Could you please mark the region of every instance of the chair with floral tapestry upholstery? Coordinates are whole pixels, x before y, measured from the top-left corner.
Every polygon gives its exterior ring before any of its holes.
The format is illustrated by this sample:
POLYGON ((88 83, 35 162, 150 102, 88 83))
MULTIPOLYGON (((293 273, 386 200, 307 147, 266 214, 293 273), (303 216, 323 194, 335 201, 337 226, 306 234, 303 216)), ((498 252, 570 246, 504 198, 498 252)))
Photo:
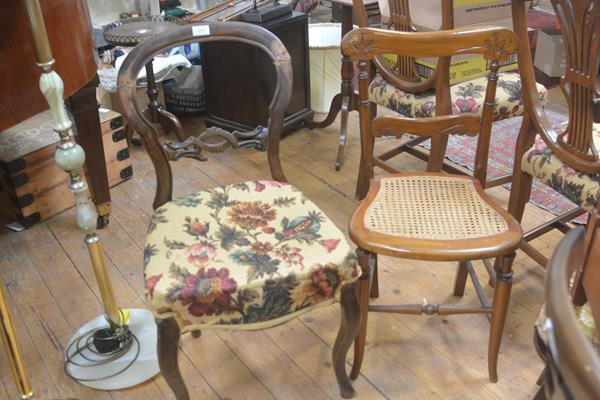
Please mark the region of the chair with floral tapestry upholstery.
POLYGON ((227 22, 179 26, 148 39, 134 48, 123 63, 119 75, 119 95, 127 118, 135 130, 140 133, 154 166, 157 179, 157 188, 144 251, 144 269, 147 305, 154 313, 158 327, 158 354, 161 371, 178 400, 189 398, 177 364, 177 350, 180 334, 190 332, 199 336, 200 329, 219 328, 250 330, 268 328, 285 322, 315 308, 341 300, 343 312, 341 325, 333 351, 333 365, 342 396, 349 399, 354 393, 345 369, 346 353, 357 333, 360 310, 357 301, 355 283, 361 273, 345 236, 323 212, 297 189, 286 182, 279 159, 279 145, 285 110, 289 101, 292 88, 292 69, 290 56, 279 39, 265 29, 250 24, 227 22), (155 54, 178 45, 211 41, 236 41, 257 47, 273 60, 277 83, 270 107, 267 155, 273 180, 252 181, 212 188, 173 198, 171 169, 166 154, 158 140, 155 128, 144 117, 140 106, 135 102, 136 78, 139 71, 155 54))
POLYGON ((534 341, 539 354, 546 363, 546 367, 542 376, 543 384, 534 399, 575 399, 590 400, 600 398, 600 333, 598 329, 600 322, 600 215, 597 209, 593 213, 587 228, 580 227, 567 233, 558 245, 550 261, 546 281, 546 303, 536 323, 534 341))
MULTIPOLYGON (((600 98, 598 75, 598 58, 600 47, 597 31, 600 22, 600 0, 551 0, 562 30, 566 59, 566 72, 560 82, 568 103, 568 121, 560 126, 553 126, 547 118, 536 94, 534 70, 528 41, 520 41, 518 51, 520 72, 523 84, 523 95, 526 111, 515 149, 514 171, 509 202, 509 211, 517 220, 521 220, 531 192, 533 178, 550 187, 576 204, 577 208, 553 219, 525 233, 520 248, 542 266, 546 266, 548 259, 532 246, 529 242, 554 229, 566 232, 571 228, 566 223, 577 216, 594 210, 600 198, 600 160, 598 154, 600 142, 600 116, 597 112, 600 98)), ((526 35, 527 27, 524 0, 512 0, 514 28, 519 37, 526 35)))
MULTIPOLYGON (((435 90, 436 80, 449 75, 450 57, 441 57, 430 76, 422 80, 419 76, 414 58, 401 55, 393 55, 394 63, 389 62, 391 55, 383 56, 378 54, 373 61, 374 68, 369 88, 369 100, 373 103, 394 111, 405 117, 418 118, 435 116, 438 107, 437 102, 443 103, 444 109, 455 114, 462 113, 475 113, 482 116, 487 78, 483 77, 452 85, 448 95, 436 96, 435 90)), ((432 140, 431 152, 417 146, 429 139, 418 136, 410 139, 403 138, 400 145, 374 157, 375 165, 389 172, 396 171, 387 161, 402 153, 408 153, 428 162, 428 170, 435 170, 439 164, 448 172, 464 174, 464 170, 444 162, 448 137, 432 140)), ((518 116, 523 114, 523 103, 521 97, 521 80, 518 73, 510 72, 501 72, 498 76, 496 96, 494 100, 493 113, 486 117, 491 122, 518 116)), ((409 0, 380 0, 380 4, 389 3, 389 16, 382 16, 382 25, 391 30, 407 32, 416 32, 409 10, 409 0)), ((511 174, 492 179, 487 178, 488 151, 486 145, 486 150, 477 155, 474 162, 474 169, 482 179, 485 188, 501 185, 510 181, 511 174)), ((453 28, 453 0, 441 0, 442 30, 449 30, 453 28)), ((369 26, 366 10, 363 0, 354 0, 354 10, 358 24, 361 28, 369 26)), ((544 104, 547 98, 547 89, 538 83, 536 89, 540 102, 544 104)), ((482 138, 489 144, 491 133, 491 127, 481 132, 482 138)), ((529 40, 526 35, 519 40, 529 40)), ((364 191, 365 188, 358 188, 357 192, 364 191)))

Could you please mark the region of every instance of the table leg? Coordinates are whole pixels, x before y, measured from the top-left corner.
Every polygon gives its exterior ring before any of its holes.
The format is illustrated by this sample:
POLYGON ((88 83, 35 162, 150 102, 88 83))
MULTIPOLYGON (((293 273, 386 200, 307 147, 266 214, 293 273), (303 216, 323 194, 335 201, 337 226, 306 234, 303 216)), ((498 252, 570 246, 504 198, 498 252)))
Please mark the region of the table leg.
POLYGON ((102 228, 108 225, 110 210, 110 195, 106 164, 96 94, 96 89, 99 83, 98 77, 94 76, 86 85, 69 98, 66 102, 73 116, 78 135, 78 141, 86 152, 86 170, 92 199, 97 208, 98 214, 98 228, 102 228))
MULTIPOLYGON (((342 114, 338 152, 336 159, 336 171, 341 168, 346 140, 346 132, 348 116, 348 112, 356 110, 356 100, 354 95, 353 78, 353 64, 350 58, 343 55, 342 58, 341 75, 342 79, 341 88, 341 92, 334 97, 331 103, 329 112, 325 120, 319 122, 315 121, 309 123, 309 128, 323 128, 332 124, 340 111, 342 114)), ((343 5, 342 10, 341 35, 342 37, 353 29, 352 19, 353 15, 353 10, 351 6, 343 5)))
POLYGON ((152 60, 145 65, 147 81, 147 93, 149 101, 147 110, 148 109, 150 120, 156 124, 160 123, 162 128, 166 131, 170 131, 171 127, 175 129, 175 133, 179 141, 184 141, 186 138, 181 124, 177 117, 164 109, 163 105, 158 101, 158 91, 153 70, 152 60))

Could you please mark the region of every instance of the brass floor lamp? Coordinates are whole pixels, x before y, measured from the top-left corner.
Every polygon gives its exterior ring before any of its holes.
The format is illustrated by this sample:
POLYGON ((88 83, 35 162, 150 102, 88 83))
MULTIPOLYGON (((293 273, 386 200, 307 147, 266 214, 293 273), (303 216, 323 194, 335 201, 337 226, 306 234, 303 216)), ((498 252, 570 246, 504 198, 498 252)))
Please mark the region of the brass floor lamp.
MULTIPOLYGON (((74 193, 76 201, 76 217, 77 225, 85 235, 85 241, 100 291, 105 313, 87 323, 76 332, 68 345, 65 357, 65 372, 73 379, 89 387, 105 390, 119 389, 136 385, 151 378, 159 372, 159 368, 156 353, 156 327, 151 311, 140 309, 121 309, 117 306, 109 276, 104 263, 99 237, 96 231, 97 217, 96 209, 88 198, 87 185, 82 168, 85 161, 85 151, 74 140, 71 121, 66 112, 63 97, 64 86, 60 77, 53 69, 54 63, 39 0, 24 0, 29 25, 36 55, 36 63, 41 68, 40 88, 49 105, 55 121, 54 129, 61 137, 54 157, 58 165, 70 175, 69 190, 74 193)), ((28 381, 24 378, 28 390, 28 381)))

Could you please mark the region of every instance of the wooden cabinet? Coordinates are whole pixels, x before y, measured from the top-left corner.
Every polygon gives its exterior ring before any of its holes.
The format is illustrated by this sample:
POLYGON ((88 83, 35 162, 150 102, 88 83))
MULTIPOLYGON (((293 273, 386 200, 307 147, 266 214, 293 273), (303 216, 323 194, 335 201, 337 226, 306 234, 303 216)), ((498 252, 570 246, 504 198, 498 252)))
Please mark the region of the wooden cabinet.
MULTIPOLYGON (((268 118, 268 108, 275 89, 275 72, 271 61, 262 50, 240 43, 218 42, 204 45, 203 52, 203 72, 207 103, 206 123, 210 126, 216 126, 229 130, 249 131, 259 125, 266 126, 268 118)), ((284 131, 288 131, 311 119, 308 38, 308 15, 295 12, 289 15, 269 21, 261 25, 273 33, 283 42, 291 56, 293 69, 293 93, 286 113, 284 131)))

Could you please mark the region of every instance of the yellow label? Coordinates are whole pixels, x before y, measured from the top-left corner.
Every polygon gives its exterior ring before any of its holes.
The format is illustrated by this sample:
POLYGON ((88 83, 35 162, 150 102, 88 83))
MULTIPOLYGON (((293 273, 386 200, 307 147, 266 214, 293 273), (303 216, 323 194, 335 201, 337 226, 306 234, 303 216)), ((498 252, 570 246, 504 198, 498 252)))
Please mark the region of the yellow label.
POLYGON ((128 309, 119 309, 120 319, 121 317, 121 323, 122 325, 126 325, 128 324, 131 317, 131 311, 128 309))
MULTIPOLYGON (((488 75, 489 70, 487 62, 482 56, 475 56, 470 58, 464 59, 451 63, 449 70, 450 85, 454 84, 488 75)), ((429 77, 435 68, 436 63, 422 59, 417 59, 416 62, 417 71, 421 77, 425 78, 429 77)), ((518 67, 516 56, 515 54, 509 56, 509 59, 503 62, 503 64, 499 69, 499 71, 509 71, 514 70, 518 67)))

